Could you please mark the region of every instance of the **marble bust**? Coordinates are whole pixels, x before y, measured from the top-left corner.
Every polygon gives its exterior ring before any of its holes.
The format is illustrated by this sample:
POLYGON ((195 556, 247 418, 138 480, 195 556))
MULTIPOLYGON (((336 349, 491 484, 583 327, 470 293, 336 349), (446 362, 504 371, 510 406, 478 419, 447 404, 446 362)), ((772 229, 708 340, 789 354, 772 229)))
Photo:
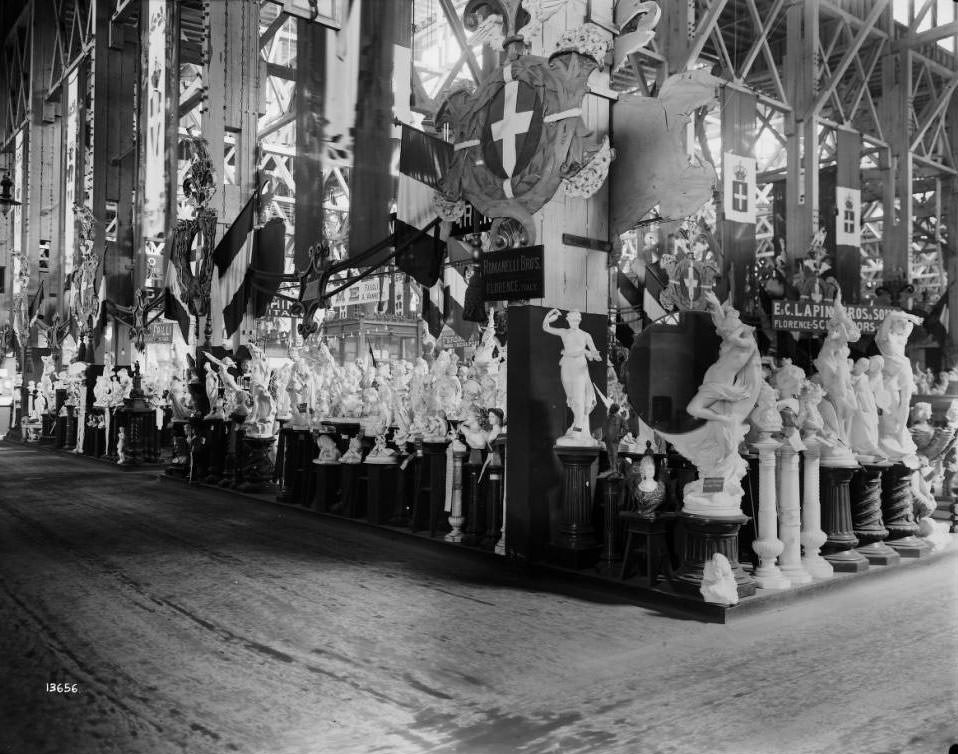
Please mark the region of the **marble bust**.
POLYGON ((362 443, 358 435, 350 438, 347 451, 341 456, 340 461, 345 464, 357 464, 362 462, 362 443))
POLYGON ((738 599, 737 585, 728 559, 720 553, 715 553, 710 560, 705 562, 702 584, 699 590, 706 602, 724 605, 737 605, 738 599))
POLYGON ((338 464, 340 462, 341 454, 337 447, 335 442, 331 436, 327 434, 322 434, 317 437, 316 443, 319 451, 317 458, 313 460, 313 464, 326 465, 338 464))
POLYGON ((646 453, 638 462, 629 465, 626 475, 626 483, 630 496, 630 508, 644 517, 652 518, 665 501, 665 486, 663 482, 654 479, 656 470, 654 458, 646 453))

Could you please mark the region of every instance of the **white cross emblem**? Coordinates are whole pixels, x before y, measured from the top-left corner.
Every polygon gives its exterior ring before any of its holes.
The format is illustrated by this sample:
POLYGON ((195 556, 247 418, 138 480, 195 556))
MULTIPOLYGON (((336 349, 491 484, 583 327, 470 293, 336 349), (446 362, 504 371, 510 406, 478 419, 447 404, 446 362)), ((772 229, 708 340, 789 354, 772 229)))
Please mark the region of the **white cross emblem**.
POLYGON ((533 115, 532 111, 516 112, 519 87, 519 82, 511 79, 511 75, 507 66, 503 73, 507 80, 504 89, 503 112, 503 119, 491 124, 491 133, 493 141, 502 141, 502 166, 504 171, 508 176, 512 176, 517 161, 516 144, 516 137, 526 133, 529 129, 533 115))
POLYGON ((695 277, 693 264, 689 264, 687 271, 687 277, 685 280, 685 284, 688 291, 690 301, 695 300, 695 291, 698 286, 698 282, 695 277))
POLYGON ((733 206, 740 211, 747 211, 747 201, 748 197, 746 188, 747 184, 743 182, 734 182, 733 201, 733 206))

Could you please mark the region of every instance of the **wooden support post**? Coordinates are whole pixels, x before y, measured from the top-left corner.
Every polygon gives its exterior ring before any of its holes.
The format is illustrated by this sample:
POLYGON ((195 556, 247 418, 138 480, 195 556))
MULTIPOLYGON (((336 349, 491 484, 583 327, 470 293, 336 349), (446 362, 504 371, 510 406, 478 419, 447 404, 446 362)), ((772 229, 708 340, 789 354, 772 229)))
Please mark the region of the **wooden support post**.
POLYGON ((323 188, 322 155, 324 151, 323 134, 318 124, 322 122, 325 100, 327 38, 331 33, 324 27, 303 19, 297 19, 297 54, 295 107, 297 153, 293 167, 296 190, 295 257, 296 268, 301 270, 307 267, 309 246, 323 240, 324 212, 315 209, 323 206, 323 188))
POLYGON ((913 53, 905 47, 897 51, 897 66, 894 54, 884 58, 882 66, 882 97, 879 105, 883 122, 887 124, 885 131, 890 150, 889 180, 884 198, 884 225, 882 254, 885 280, 893 277, 899 269, 907 276, 909 269, 909 249, 912 235, 913 205, 912 197, 913 163, 910 134, 911 128, 909 115, 911 99, 913 53))
POLYGON ((784 87, 792 109, 785 117, 787 149, 786 212, 786 248, 789 259, 794 260, 803 256, 819 223, 818 210, 818 115, 814 112, 802 119, 800 114, 806 113, 816 92, 816 63, 818 59, 819 13, 818 2, 814 1, 791 5, 786 12, 786 45, 784 87))
MULTIPOLYGON (((948 176, 942 178, 942 215, 941 220, 945 227, 946 231, 942 240, 942 252, 947 278, 947 284, 951 285, 947 292, 949 317, 948 326, 948 342, 946 358, 942 362, 942 369, 955 365, 958 360, 958 177, 948 176)), ((950 135, 954 158, 958 161, 958 97, 953 96, 946 117, 946 128, 950 135)))
MULTIPOLYGON (((723 256, 723 274, 735 307, 740 311, 746 311, 748 275, 749 269, 755 260, 755 224, 738 222, 727 219, 723 215, 717 230, 721 241, 723 256)), ((722 119, 721 131, 723 152, 730 152, 738 156, 754 157, 757 100, 754 94, 726 85, 721 91, 722 119)), ((754 203, 757 197, 751 196, 747 200, 754 203)))

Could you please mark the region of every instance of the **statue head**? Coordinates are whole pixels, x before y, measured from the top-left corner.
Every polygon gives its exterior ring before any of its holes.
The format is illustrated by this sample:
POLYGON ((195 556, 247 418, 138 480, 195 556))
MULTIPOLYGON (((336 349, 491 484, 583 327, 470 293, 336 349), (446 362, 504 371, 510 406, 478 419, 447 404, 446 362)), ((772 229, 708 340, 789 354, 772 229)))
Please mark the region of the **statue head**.
POLYGON ((640 476, 643 481, 651 480, 654 478, 656 471, 654 458, 650 455, 646 454, 640 459, 638 467, 640 476))
POLYGON ((802 386, 805 381, 805 374, 803 369, 795 365, 789 360, 785 358, 781 367, 774 372, 770 381, 772 386, 776 388, 781 396, 786 397, 792 397, 796 396, 801 392, 802 386))
POLYGON ((494 407, 488 409, 487 418, 491 427, 502 427, 504 424, 504 412, 499 408, 494 407))
POLYGON ((852 370, 856 376, 865 375, 870 370, 870 360, 866 357, 862 357, 855 361, 852 370))
POLYGON ((572 328, 576 328, 580 325, 582 318, 581 312, 577 309, 573 309, 568 312, 566 316, 567 321, 572 328))
POLYGON ((932 407, 930 403, 926 402, 918 402, 913 405, 911 412, 911 419, 912 423, 926 422, 932 418, 932 407))

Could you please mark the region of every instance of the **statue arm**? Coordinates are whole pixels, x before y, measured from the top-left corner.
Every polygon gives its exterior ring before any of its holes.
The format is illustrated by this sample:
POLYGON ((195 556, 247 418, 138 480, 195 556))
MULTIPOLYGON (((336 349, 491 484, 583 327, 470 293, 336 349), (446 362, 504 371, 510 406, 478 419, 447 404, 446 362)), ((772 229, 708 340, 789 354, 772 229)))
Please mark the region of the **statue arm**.
POLYGON ((590 360, 597 361, 601 360, 601 354, 594 344, 591 334, 585 333, 586 337, 586 351, 590 360))
POLYGON ((562 330, 551 326, 552 321, 553 322, 560 317, 560 313, 558 309, 552 308, 545 316, 543 320, 542 327, 543 331, 553 335, 562 336, 562 330))

